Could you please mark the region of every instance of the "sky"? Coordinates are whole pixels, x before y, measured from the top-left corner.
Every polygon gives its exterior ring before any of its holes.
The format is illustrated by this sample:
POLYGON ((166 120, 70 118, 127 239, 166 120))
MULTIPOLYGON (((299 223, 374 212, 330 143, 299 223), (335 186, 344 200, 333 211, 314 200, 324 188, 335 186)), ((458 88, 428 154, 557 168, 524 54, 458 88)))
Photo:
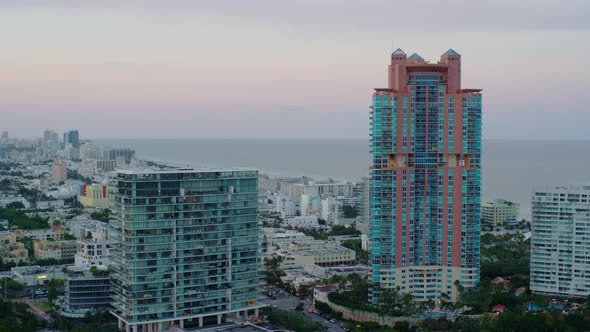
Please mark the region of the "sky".
POLYGON ((584 96, 590 86, 590 0, 499 0, 491 1, 447 0, 396 1, 386 0, 158 0, 77 0, 2 0, 0 6, 0 130, 7 130, 11 136, 26 137, 39 136, 47 128, 59 131, 78 128, 82 138, 368 138, 370 100, 373 88, 387 86, 387 67, 391 50, 400 47, 408 54, 416 52, 429 61, 436 62, 447 49, 453 48, 462 55, 462 88, 482 88, 484 96, 484 139, 590 139, 590 109, 584 96))

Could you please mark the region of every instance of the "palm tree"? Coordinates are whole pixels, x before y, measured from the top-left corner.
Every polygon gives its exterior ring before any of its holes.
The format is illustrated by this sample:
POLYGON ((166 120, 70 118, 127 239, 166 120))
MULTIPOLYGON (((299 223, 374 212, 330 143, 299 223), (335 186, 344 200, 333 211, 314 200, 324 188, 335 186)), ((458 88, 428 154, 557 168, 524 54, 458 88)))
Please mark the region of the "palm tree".
POLYGON ((275 275, 275 276, 279 276, 280 266, 283 261, 284 261, 284 257, 282 256, 273 256, 273 257, 269 259, 267 258, 263 259, 265 260, 265 265, 268 271, 275 275))
POLYGON ((397 305, 398 299, 399 294, 397 289, 393 288, 383 288, 381 292, 381 301, 384 305, 385 306, 390 309, 395 307, 397 305))

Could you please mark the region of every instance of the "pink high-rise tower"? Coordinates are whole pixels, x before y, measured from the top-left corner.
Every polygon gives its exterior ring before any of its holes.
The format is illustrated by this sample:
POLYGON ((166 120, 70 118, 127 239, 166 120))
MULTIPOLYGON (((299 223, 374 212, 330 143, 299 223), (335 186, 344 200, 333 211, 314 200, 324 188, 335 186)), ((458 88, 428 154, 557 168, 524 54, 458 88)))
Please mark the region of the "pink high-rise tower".
POLYGON ((371 293, 371 302, 380 303, 381 288, 396 288, 402 292, 412 294, 417 301, 437 300, 446 297, 453 299, 457 297, 456 280, 464 287, 473 287, 479 280, 479 265, 481 133, 481 94, 479 89, 461 89, 461 56, 451 49, 444 53, 438 63, 429 63, 417 54, 408 56, 399 48, 392 54, 389 69, 389 88, 375 89, 371 114, 371 150, 372 154, 370 226, 371 280, 376 286, 371 293))

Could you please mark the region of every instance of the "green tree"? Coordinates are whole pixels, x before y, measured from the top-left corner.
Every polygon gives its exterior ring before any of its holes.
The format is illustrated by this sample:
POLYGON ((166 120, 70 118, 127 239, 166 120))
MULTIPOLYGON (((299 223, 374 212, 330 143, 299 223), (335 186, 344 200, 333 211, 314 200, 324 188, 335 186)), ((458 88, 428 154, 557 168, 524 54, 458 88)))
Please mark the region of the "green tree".
POLYGON ((0 219, 8 220, 10 226, 15 226, 22 229, 43 229, 50 228, 46 220, 38 216, 28 217, 23 211, 9 208, 0 208, 0 219))
POLYGON ((332 275, 329 280, 331 284, 337 284, 339 288, 343 289, 344 288, 345 288, 347 280, 345 276, 339 275, 332 275))
POLYGON ((343 209, 343 214, 345 218, 354 218, 358 216, 358 210, 354 207, 346 205, 344 205, 342 211, 343 209))
POLYGON ((98 212, 94 212, 91 214, 91 218, 108 223, 110 219, 110 212, 108 209, 104 209, 98 212))
POLYGON ((342 246, 356 251, 356 258, 359 262, 367 264, 369 259, 369 255, 368 251, 362 249, 362 243, 360 239, 349 239, 342 242, 342 246))
POLYGON ((382 303, 385 307, 392 308, 396 306, 398 302, 398 298, 399 294, 397 290, 394 288, 382 288, 381 291, 380 303, 382 303))
POLYGON ((346 235, 350 235, 357 236, 361 235, 361 232, 351 227, 347 227, 340 225, 336 225, 334 226, 333 226, 331 231, 329 235, 333 236, 346 235))
POLYGON ((12 202, 6 205, 6 208, 13 209, 24 209, 25 207, 23 203, 19 201, 14 201, 16 202, 12 202))
POLYGON ((284 257, 282 256, 274 256, 270 258, 271 259, 265 258, 264 260, 267 271, 278 277, 279 275, 280 277, 280 266, 283 261, 284 261, 284 257))
POLYGON ((410 323, 407 321, 397 321, 395 325, 395 330, 399 331, 400 332, 406 332, 410 331, 410 323))
POLYGON ((24 286, 20 283, 10 278, 2 278, 1 280, 0 278, 0 283, 4 289, 5 286, 7 289, 16 290, 20 290, 24 289, 24 286))
POLYGON ((64 240, 76 240, 78 239, 74 236, 68 233, 64 233, 64 240))
POLYGON ((301 332, 309 332, 324 331, 325 327, 318 323, 304 316, 301 312, 293 311, 288 311, 275 308, 266 307, 261 310, 261 314, 268 316, 270 323, 286 328, 290 330, 301 332))
POLYGON ((11 186, 12 182, 8 179, 4 179, 0 180, 0 190, 7 190, 11 189, 11 186))
POLYGON ((52 279, 48 284, 48 293, 47 297, 50 304, 53 304, 55 300, 59 296, 63 295, 64 293, 64 288, 65 280, 61 279, 52 279))

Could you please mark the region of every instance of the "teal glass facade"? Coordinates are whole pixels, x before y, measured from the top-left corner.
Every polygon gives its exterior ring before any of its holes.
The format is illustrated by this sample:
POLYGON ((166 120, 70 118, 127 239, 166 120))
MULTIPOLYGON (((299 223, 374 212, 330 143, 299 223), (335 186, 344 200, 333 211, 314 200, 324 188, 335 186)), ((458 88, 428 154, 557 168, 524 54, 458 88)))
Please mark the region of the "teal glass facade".
POLYGON ((371 112, 371 151, 372 155, 370 225, 371 281, 376 285, 371 294, 371 302, 380 303, 380 289, 395 287, 414 296, 416 300, 437 300, 445 294, 453 298, 457 295, 454 282, 458 280, 464 287, 473 287, 479 279, 479 252, 481 172, 481 90, 460 88, 460 55, 454 51, 445 53, 438 64, 428 64, 418 55, 408 58, 399 50, 392 54, 389 89, 376 89, 373 96, 371 112))
POLYGON ((259 282, 258 253, 258 180, 257 171, 242 170, 216 171, 182 170, 162 171, 122 171, 118 173, 118 189, 115 206, 116 220, 112 222, 117 243, 112 250, 113 260, 113 314, 135 331, 150 330, 164 330, 173 324, 188 326, 198 326, 210 317, 216 322, 222 314, 246 312, 259 307, 257 289, 259 282))

